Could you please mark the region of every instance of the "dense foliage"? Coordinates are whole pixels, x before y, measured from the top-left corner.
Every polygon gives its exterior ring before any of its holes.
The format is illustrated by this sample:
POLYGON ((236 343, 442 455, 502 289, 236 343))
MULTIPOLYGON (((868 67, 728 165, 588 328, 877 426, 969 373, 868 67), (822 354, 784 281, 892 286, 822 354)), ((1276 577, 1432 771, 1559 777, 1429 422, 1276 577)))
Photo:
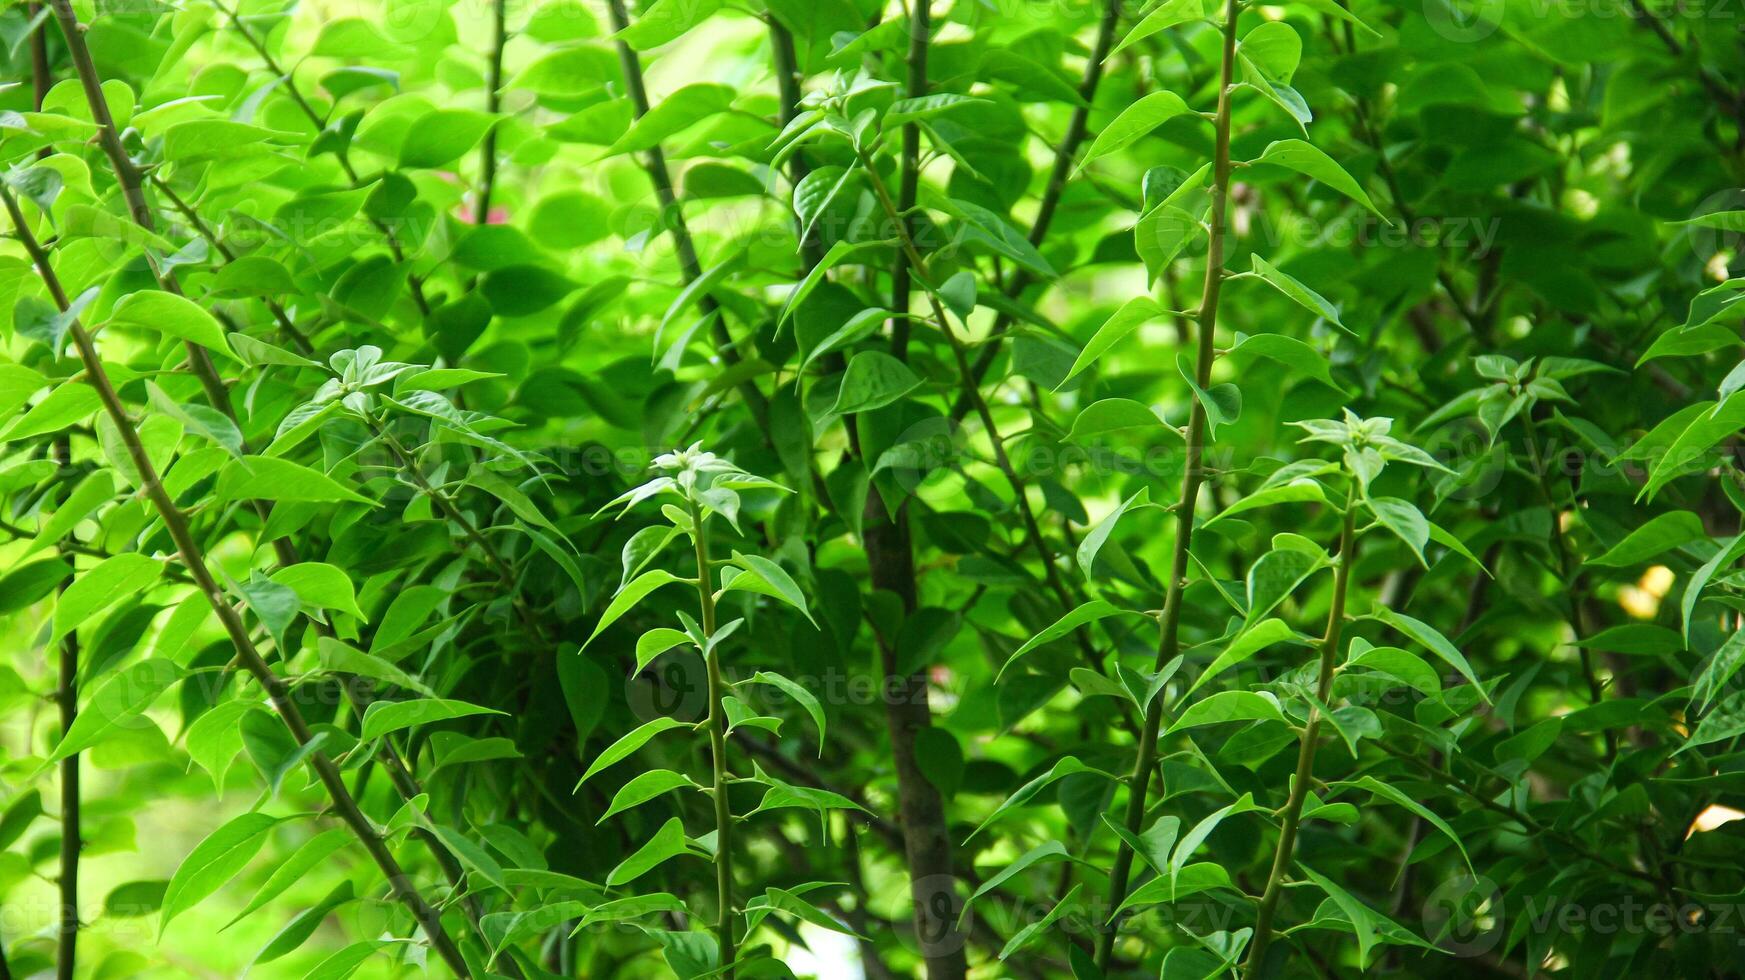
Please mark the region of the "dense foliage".
POLYGON ((1745 965, 1745 533, 1739 433, 1745 429, 1744 280, 1728 278, 1745 225, 1745 47, 1729 5, 1356 0, 815 2, 399 0, 301 7, 267 0, 30 1, 1 12, 0 511, 0 976, 83 977, 1122 977, 1411 975, 1737 976, 1745 965))

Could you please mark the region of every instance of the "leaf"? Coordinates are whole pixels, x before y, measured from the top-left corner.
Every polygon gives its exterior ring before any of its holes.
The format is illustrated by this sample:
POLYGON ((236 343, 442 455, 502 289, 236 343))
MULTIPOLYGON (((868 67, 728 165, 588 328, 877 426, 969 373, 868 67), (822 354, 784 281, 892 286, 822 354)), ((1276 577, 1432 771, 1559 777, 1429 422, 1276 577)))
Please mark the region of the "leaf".
MULTIPOLYGON (((1248 275, 1260 279, 1305 309, 1330 323, 1348 335, 1355 336, 1353 332, 1341 322, 1337 309, 1316 291, 1273 266, 1258 254, 1251 256, 1252 271, 1248 275)), ((1278 341, 1264 341, 1276 347, 1278 341)))
POLYGON ((115 306, 109 321, 110 325, 127 326, 154 331, 198 344, 212 351, 236 359, 227 343, 225 331, 216 318, 183 296, 157 290, 143 290, 126 296, 115 306))
POLYGON ((1428 521, 1415 505, 1403 499, 1388 497, 1374 497, 1365 501, 1379 523, 1407 544, 1422 566, 1427 568, 1428 564, 1424 557, 1424 549, 1431 539, 1428 521))
POLYGON ((657 769, 638 775, 622 786, 613 797, 607 810, 595 824, 603 823, 612 816, 679 788, 698 788, 696 783, 685 775, 664 769, 657 769))
POLYGON ((787 572, 774 562, 761 556, 745 554, 735 551, 732 559, 743 571, 724 586, 723 591, 738 590, 754 592, 774 597, 799 610, 815 626, 803 593, 787 572))
POLYGON ((206 711, 190 725, 184 735, 184 744, 192 760, 211 776, 216 790, 222 796, 224 778, 237 754, 243 747, 241 727, 243 716, 262 707, 254 701, 234 700, 221 703, 206 711))
POLYGON ((653 107, 606 149, 605 157, 648 150, 709 117, 727 111, 737 94, 731 86, 712 83, 700 83, 683 86, 653 107))
POLYGON ((634 22, 613 36, 641 52, 672 42, 705 21, 723 6, 722 0, 657 0, 644 9, 634 22))
POLYGON ((1442 688, 1440 677, 1434 668, 1412 653, 1396 647, 1372 647, 1352 657, 1349 666, 1359 666, 1384 673, 1431 697, 1439 694, 1442 688))
MULTIPOLYGON (((995 679, 996 684, 1000 683, 1006 672, 1019 659, 1036 648, 1068 634, 1090 623, 1116 615, 1143 615, 1132 611, 1119 608, 1106 601, 1098 599, 1081 604, 1025 642, 1005 661, 995 679)), ((1141 494, 1148 492, 1142 489, 1141 494)))
POLYGON ((436 695, 419 680, 385 659, 361 651, 330 636, 321 636, 317 644, 323 669, 383 681, 430 698, 436 695))
POLYGON ((635 880, 666 861, 687 852, 687 841, 680 818, 674 817, 666 821, 656 833, 636 851, 627 857, 610 872, 606 882, 609 887, 617 887, 635 880))
POLYGON ((1010 879, 1034 866, 1065 860, 1075 860, 1059 841, 1048 841, 1033 848, 1007 863, 996 872, 986 878, 965 903, 957 926, 961 930, 970 913, 971 908, 976 901, 993 892, 1010 879))
POLYGON ((1587 560, 1589 566, 1620 568, 1632 566, 1648 560, 1674 548, 1699 540, 1706 540, 1708 535, 1700 518, 1692 512, 1680 510, 1659 514, 1631 532, 1600 556, 1587 560))
POLYGON ((1706 710, 1708 706, 1745 664, 1745 630, 1739 630, 1730 634, 1717 651, 1706 662, 1693 684, 1691 699, 1694 706, 1699 710, 1706 710))
POLYGON ((1255 163, 1280 166, 1299 172, 1324 184, 1359 203, 1387 224, 1393 223, 1375 207, 1369 197, 1352 177, 1327 154, 1303 140, 1287 139, 1270 143, 1255 163))
POLYGON ((861 351, 850 360, 837 399, 830 412, 835 415, 846 415, 875 410, 897 401, 921 385, 921 380, 906 364, 892 356, 878 351, 861 351))
POLYGON ((1189 706, 1167 730, 1166 734, 1189 728, 1235 721, 1251 721, 1262 720, 1286 723, 1276 698, 1268 692, 1238 691, 1219 692, 1189 706))
POLYGON ((1177 94, 1166 90, 1160 90, 1146 95, 1126 106, 1097 136, 1079 164, 1080 171, 1096 159, 1128 147, 1169 119, 1193 112, 1177 94))
POLYGON ((1266 333, 1249 335, 1239 333, 1229 353, 1264 357, 1306 374, 1332 388, 1341 389, 1333 378, 1327 358, 1314 348, 1299 340, 1279 334, 1266 333))
POLYGON ((1200 0, 1165 0, 1130 29, 1122 39, 1110 52, 1105 61, 1122 52, 1128 47, 1162 31, 1193 21, 1204 19, 1205 15, 1200 0))
MULTIPOLYGON (((1076 559, 1087 580, 1091 579, 1097 556, 1113 532, 1120 519, 1132 510, 1150 506, 1149 487, 1142 487, 1139 491, 1128 497, 1113 511, 1102 519, 1087 533, 1077 549, 1076 559)), ((1020 655, 1014 654, 1013 659, 1020 655)))
POLYGON ((1287 597, 1311 575, 1325 565, 1325 559, 1319 555, 1288 547, 1275 547, 1256 562, 1250 569, 1246 577, 1247 608, 1244 621, 1252 623, 1268 613, 1287 597))
POLYGON ((1745 733, 1745 691, 1738 691, 1724 698, 1705 714, 1684 744, 1676 751, 1675 755, 1696 747, 1734 738, 1745 733))
POLYGON ((1184 698, 1190 695, 1201 686, 1226 670, 1245 661, 1264 648, 1294 638, 1296 633, 1281 619, 1268 618, 1243 628, 1183 694, 1184 698))
POLYGON ((348 488, 324 473, 284 459, 262 456, 248 456, 230 461, 219 473, 216 488, 217 500, 233 501, 254 499, 281 502, 327 503, 352 502, 375 504, 370 499, 348 488))
POLYGON ((1133 429, 1157 430, 1180 436, 1179 430, 1170 425, 1158 409, 1140 402, 1124 398, 1101 399, 1085 408, 1075 417, 1066 442, 1081 442, 1112 432, 1133 429))
POLYGON ((1190 388, 1204 413, 1211 437, 1215 440, 1218 427, 1236 422, 1240 415, 1242 406, 1240 388, 1230 383, 1216 385, 1209 389, 1202 388, 1195 376, 1195 371, 1186 354, 1178 354, 1176 361, 1179 372, 1190 388))
POLYGON ((337 566, 319 562, 303 562, 279 569, 270 576, 271 580, 293 590, 304 607, 336 609, 362 622, 369 620, 358 607, 354 587, 348 575, 337 566))
POLYGON ((583 650, 608 626, 620 618, 644 598, 660 587, 682 581, 679 577, 662 569, 653 569, 641 574, 620 589, 601 616, 587 640, 582 644, 583 650))
POLYGON ((1057 391, 1089 366, 1102 358, 1120 341, 1146 322, 1168 315, 1161 305, 1149 297, 1141 296, 1128 301, 1101 325, 1081 352, 1064 378, 1054 387, 1057 391))
POLYGON ((1366 969, 1369 962, 1370 951, 1378 941, 1377 914, 1337 884, 1314 871, 1306 865, 1298 862, 1299 866, 1309 878, 1332 898, 1336 906, 1345 914, 1358 945, 1360 969, 1366 969))
POLYGON ((343 828, 331 828, 307 840, 269 876, 242 910, 229 920, 223 928, 228 928, 264 906, 300 880, 311 870, 323 864, 334 854, 356 840, 350 831, 343 828))
POLYGON ((163 576, 163 563, 141 554, 129 552, 112 556, 76 576, 57 601, 54 614, 52 638, 57 641, 80 626, 92 616, 125 597, 145 593, 163 576))
POLYGON ((687 723, 668 716, 659 716, 645 723, 621 737, 594 759, 577 783, 577 788, 598 772, 626 758, 640 748, 654 736, 671 729, 681 727, 692 727, 687 723))
MULTIPOLYGON (((1263 809, 1254 802, 1251 793, 1244 793, 1241 797, 1205 817, 1180 838, 1171 855, 1168 876, 1171 886, 1172 901, 1176 894, 1176 888, 1189 859, 1200 846, 1223 821, 1232 816, 1263 809)), ((1230 693, 1251 693, 1247 692, 1225 692, 1230 693)))
POLYGON ((503 715, 503 712, 457 700, 434 698, 421 698, 407 701, 374 701, 365 711, 359 736, 360 740, 367 741, 411 727, 443 721, 483 714, 503 715))
POLYGON ((251 811, 232 819, 207 836, 183 861, 170 880, 164 895, 159 932, 160 937, 171 921, 216 891, 237 874, 260 850, 267 832, 280 823, 282 819, 251 811))
POLYGON ((826 718, 821 704, 814 694, 798 683, 778 674, 764 671, 757 671, 746 683, 770 685, 776 687, 799 704, 811 717, 818 730, 820 755, 822 754, 827 732, 826 718))
POLYGON ((1374 617, 1387 624, 1434 653, 1457 670, 1489 704, 1489 698, 1466 659, 1439 631, 1417 619, 1394 611, 1384 606, 1377 606, 1374 617))
POLYGON ((1024 805, 1049 785, 1067 776, 1079 774, 1096 774, 1112 780, 1116 777, 1108 773, 1085 764, 1073 756, 1066 756, 1057 761, 1048 771, 1026 783, 1015 791, 979 824, 965 840, 965 844, 1007 813, 1024 805))
POLYGON ((1365 790, 1407 809, 1434 827, 1446 837, 1461 855, 1470 872, 1476 873, 1459 834, 1439 816, 1406 793, 1372 776, 1364 776, 1356 780, 1334 784, 1335 787, 1349 786, 1365 790))

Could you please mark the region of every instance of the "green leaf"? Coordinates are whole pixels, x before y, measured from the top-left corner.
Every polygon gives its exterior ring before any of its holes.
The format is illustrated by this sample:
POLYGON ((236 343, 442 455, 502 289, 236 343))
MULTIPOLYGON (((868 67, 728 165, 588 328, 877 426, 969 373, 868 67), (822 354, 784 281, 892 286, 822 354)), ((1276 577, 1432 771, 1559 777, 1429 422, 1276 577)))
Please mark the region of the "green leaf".
POLYGON ((1007 863, 993 874, 987 877, 965 903, 959 919, 959 930, 967 919, 975 902, 999 888, 1010 879, 1034 866, 1049 864, 1059 861, 1076 860, 1059 841, 1048 841, 1033 848, 1007 863))
POLYGON ((1143 324, 1169 314, 1154 299, 1142 296, 1128 301, 1101 325, 1081 352, 1066 375, 1055 388, 1059 389, 1092 364, 1103 358, 1116 344, 1143 324))
POLYGON ((648 113, 635 121, 626 132, 608 147, 605 156, 645 151, 709 117, 727 111, 737 94, 731 86, 713 83, 699 83, 684 86, 650 109, 648 113))
POLYGON ((280 865, 273 872, 244 907, 226 923, 225 929, 242 920, 280 895, 315 868, 324 864, 334 854, 356 840, 348 829, 335 827, 325 831, 307 840, 280 865))
POLYGON ((802 612, 813 625, 817 625, 808 608, 804 594, 787 572, 774 562, 761 556, 745 554, 735 551, 731 560, 743 570, 723 586, 723 592, 735 590, 755 592, 777 598, 802 612))
POLYGON ((92 616, 125 597, 146 592, 163 576, 163 563, 139 553, 122 553, 105 559, 93 567, 78 574, 73 582, 61 595, 55 607, 52 637, 56 640, 77 628, 92 616))
POLYGON ((1079 165, 1079 171, 1101 157, 1128 147, 1169 119, 1192 112, 1189 106, 1176 94, 1167 90, 1161 90, 1145 95, 1128 105, 1099 133, 1079 165))
POLYGON ((1166 0, 1131 28, 1105 59, 1112 58, 1130 46, 1162 31, 1190 22, 1205 19, 1205 14, 1200 0, 1166 0))
POLYGON ((433 698, 421 698, 407 701, 377 701, 370 704, 364 714, 359 739, 366 741, 411 727, 459 718, 483 714, 501 715, 506 713, 457 700, 433 698))
POLYGON ((876 410, 897 401, 920 386, 922 381, 905 363, 890 355, 879 351, 861 351, 850 360, 837 399, 830 412, 835 415, 845 415, 876 410))
POLYGON ((350 578, 342 569, 330 564, 318 562, 304 562, 279 569, 270 576, 271 580, 292 590, 305 608, 311 607, 335 609, 363 622, 369 620, 358 607, 354 587, 350 578))
POLYGON ((1631 532, 1601 555, 1587 561, 1590 566, 1621 568, 1635 565, 1655 557, 1667 551, 1698 540, 1707 540, 1708 534, 1701 520, 1695 513, 1680 510, 1659 514, 1631 532))
POLYGON ((226 773, 243 745, 241 723, 244 716, 262 707, 258 702, 234 700, 220 703, 204 713, 189 726, 184 736, 184 743, 191 759, 211 776, 215 789, 221 797, 226 773))
POLYGON ((284 459, 262 456, 248 456, 230 461, 220 472, 216 486, 217 498, 222 502, 254 499, 281 502, 327 503, 350 502, 373 504, 370 499, 350 489, 324 473, 284 459))
MULTIPOLYGON (((1131 511, 1151 506, 1148 487, 1144 487, 1124 500, 1120 505, 1101 520, 1087 533, 1077 549, 1076 559, 1087 580, 1091 580, 1097 556, 1110 537, 1121 518, 1131 511)), ((1014 660, 1019 654, 1014 654, 1014 660)))
POLYGON ((1206 668, 1184 694, 1184 698, 1224 671, 1245 661, 1266 647, 1295 638, 1296 634, 1282 619, 1268 618, 1244 627, 1206 668))
POLYGON ((608 626, 620 618, 642 600, 658 588, 684 580, 663 569, 653 569, 641 574, 620 589, 601 616, 587 640, 583 644, 584 649, 608 626))
POLYGON ((170 661, 151 659, 138 662, 105 679, 43 764, 45 768, 110 738, 154 725, 143 713, 183 674, 180 667, 170 661))
POLYGON ((1255 162, 1288 168, 1315 179, 1357 202, 1391 226, 1391 221, 1376 208, 1361 187, 1343 168, 1324 152, 1303 140, 1289 139, 1272 142, 1255 162))
POLYGON ((1214 694, 1189 706, 1168 729, 1166 734, 1189 728, 1235 721, 1254 721, 1258 720, 1286 722, 1275 697, 1268 692, 1238 691, 1227 691, 1214 694))
POLYGON ((1341 389, 1333 378, 1327 358, 1314 348, 1299 340, 1279 334, 1238 334, 1229 352, 1233 355, 1251 355, 1267 358, 1308 375, 1332 388, 1341 389))
POLYGON ((1358 964, 1360 969, 1367 969, 1371 950, 1378 941, 1377 914, 1337 884, 1314 871, 1306 865, 1298 862, 1307 877, 1328 894, 1349 922, 1351 931, 1358 944, 1359 959, 1358 964))
POLYGON ((1101 399, 1088 406, 1075 417, 1066 441, 1081 442, 1112 432, 1135 429, 1163 431, 1179 437, 1181 432, 1167 422, 1161 411, 1152 406, 1126 398, 1101 399))
POLYGON ((1436 629, 1421 621, 1379 605, 1374 613, 1374 617, 1387 624, 1434 653, 1457 670, 1489 704, 1489 698, 1465 657, 1436 629))
POLYGON ((674 728, 693 727, 687 723, 668 716, 660 716, 645 723, 621 737, 594 759, 577 783, 577 788, 598 772, 628 757, 656 735, 674 728))
POLYGON ((113 326, 127 326, 154 331, 198 344, 212 351, 236 359, 228 345, 225 332, 218 320, 194 303, 182 296, 157 290, 144 290, 127 295, 116 305, 108 323, 113 326))
POLYGON ((821 704, 814 694, 801 685, 779 674, 758 670, 746 683, 774 686, 793 699, 809 714, 818 730, 819 736, 819 751, 821 756, 827 733, 826 717, 821 704))
POLYGON ((1098 599, 1081 604, 1025 642, 1005 661, 995 679, 996 685, 1015 662, 1036 648, 1060 638, 1090 623, 1116 615, 1144 615, 1133 611, 1122 609, 1106 601, 1098 599))
POLYGON ((606 882, 609 887, 618 887, 635 880, 671 858, 687 853, 687 841, 681 821, 676 816, 664 823, 649 840, 636 851, 627 857, 610 872, 606 882))
POLYGON ((1424 549, 1431 539, 1428 521, 1415 505, 1403 499, 1388 497, 1366 498, 1365 502, 1380 524, 1385 527, 1408 545, 1420 563, 1427 568, 1428 564, 1424 556, 1424 549))
POLYGON ((698 788, 696 783, 685 775, 664 769, 659 769, 640 774, 623 785, 614 796, 607 810, 595 824, 603 823, 612 816, 679 788, 698 788))
POLYGON ((1068 776, 1080 774, 1096 774, 1111 780, 1116 778, 1111 774, 1083 763, 1075 757, 1067 756, 1060 759, 1046 772, 1029 781, 1015 791, 979 824, 965 840, 965 844, 1003 816, 1027 803, 1044 789, 1055 782, 1068 776))
POLYGON ((1390 801, 1412 812, 1442 833, 1454 846, 1461 855, 1470 872, 1476 873, 1459 834, 1444 820, 1408 794, 1372 776, 1364 776, 1356 780, 1334 784, 1335 787, 1349 786, 1365 790, 1390 801))
POLYGON ((183 861, 166 887, 160 919, 159 938, 172 920, 216 891, 237 874, 258 852, 264 843, 267 832, 280 823, 282 819, 251 811, 235 818, 210 833, 183 861))
MULTIPOLYGON (((1306 310, 1325 320, 1347 334, 1356 335, 1341 322, 1337 309, 1316 291, 1272 265, 1258 254, 1251 256, 1252 271, 1245 274, 1260 279, 1306 310)), ((1276 359, 1283 360, 1289 355, 1288 345, 1280 345, 1279 340, 1289 339, 1280 337, 1276 340, 1262 342, 1278 351, 1279 355, 1276 359)), ((1319 362, 1320 358, 1316 354, 1314 361, 1319 362)), ((1258 338, 1247 338, 1251 343, 1258 338)), ((1323 362, 1322 371, 1326 368, 1323 362)), ((1259 335, 1265 337, 1275 335, 1259 335)))

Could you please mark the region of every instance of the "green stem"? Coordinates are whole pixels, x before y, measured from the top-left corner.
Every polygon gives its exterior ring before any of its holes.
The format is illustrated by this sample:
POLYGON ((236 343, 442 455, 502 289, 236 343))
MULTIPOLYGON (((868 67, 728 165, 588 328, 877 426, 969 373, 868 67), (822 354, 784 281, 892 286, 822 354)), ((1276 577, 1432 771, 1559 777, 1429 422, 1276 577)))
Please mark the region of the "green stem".
MULTIPOLYGON (((1196 318, 1196 384, 1203 390, 1210 387, 1210 375, 1215 356, 1215 337, 1224 269, 1229 189, 1232 169, 1230 155, 1232 89, 1236 44, 1237 0, 1225 0, 1220 79, 1214 123, 1215 136, 1208 248, 1201 302, 1196 318)), ((1177 526, 1160 627, 1160 638, 1153 669, 1160 671, 1180 655, 1179 631, 1197 504, 1205 474, 1204 461, 1208 435, 1205 409, 1197 397, 1192 404, 1186 438, 1186 466, 1176 507, 1177 526)), ((1166 702, 1160 695, 1148 707, 1140 736, 1135 765, 1129 778, 1125 828, 1134 836, 1141 832, 1147 808, 1150 777, 1156 762, 1157 744, 1166 702)), ((1118 841, 1110 878, 1110 909, 1119 908, 1126 898, 1134 855, 1124 840, 1118 841)), ((1095 958, 1097 965, 1107 967, 1117 932, 1113 926, 1099 933, 1095 958)))
POLYGON ((709 705, 707 722, 713 773, 712 792, 716 830, 715 861, 718 909, 715 929, 720 953, 719 965, 725 977, 732 978, 735 953, 732 848, 733 817, 729 805, 728 784, 731 778, 727 765, 726 746, 726 723, 723 699, 725 693, 718 652, 713 642, 716 626, 716 609, 712 591, 710 551, 706 525, 707 517, 699 505, 691 505, 692 529, 698 573, 697 584, 699 611, 703 634, 709 645, 705 655, 709 705))
MULTIPOLYGON (((1306 724, 1300 735, 1298 759, 1269 876, 1258 908, 1255 929, 1244 973, 1253 978, 1264 968, 1266 952, 1273 937, 1276 912, 1285 884, 1286 873, 1291 863, 1302 811, 1311 784, 1321 716, 1319 706, 1311 703, 1306 724)), ((1356 560, 1355 518, 1357 507, 1357 490, 1355 476, 1346 500, 1335 570, 1334 590, 1324 635, 1320 645, 1316 699, 1322 706, 1330 702, 1336 660, 1340 644, 1351 572, 1356 560)))
MULTIPOLYGON (((211 572, 186 517, 160 481, 158 473, 85 328, 76 318, 68 329, 85 371, 86 379, 96 391, 103 409, 115 426, 146 493, 200 592, 214 611, 242 663, 266 693, 276 713, 299 745, 305 745, 314 737, 284 681, 270 668, 255 645, 241 616, 211 572)), ((358 838, 386 878, 393 894, 405 904, 438 954, 458 976, 469 977, 473 974, 441 922, 440 913, 419 893, 369 819, 362 813, 343 781, 340 770, 324 752, 317 750, 309 755, 309 762, 327 791, 335 811, 358 838)), ((9 188, 0 183, 0 198, 22 243, 61 311, 69 308, 67 296, 9 188)))
MULTIPOLYGON (((69 0, 48 0, 64 37, 88 106, 98 127, 97 139, 117 179, 133 220, 146 231, 155 231, 155 220, 143 192, 143 174, 125 152, 102 86, 102 82, 84 38, 85 28, 78 20, 69 0)), ((207 350, 190 341, 184 344, 192 371, 197 376, 212 407, 235 419, 226 388, 207 350)), ((174 273, 152 262, 154 276, 165 291, 180 295, 181 291, 174 273)))

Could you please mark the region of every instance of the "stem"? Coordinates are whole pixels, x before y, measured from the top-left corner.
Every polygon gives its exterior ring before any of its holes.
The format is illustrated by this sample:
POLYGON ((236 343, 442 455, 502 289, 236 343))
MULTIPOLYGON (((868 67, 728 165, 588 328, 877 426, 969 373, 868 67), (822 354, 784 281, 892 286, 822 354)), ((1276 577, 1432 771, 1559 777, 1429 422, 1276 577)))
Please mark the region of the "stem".
MULTIPOLYGON (((1218 99, 1214 122, 1215 136, 1209 240, 1201 303, 1196 318, 1196 383, 1202 390, 1208 388, 1215 354, 1215 336, 1223 278, 1228 192, 1231 176, 1230 144, 1232 87, 1238 11, 1238 0, 1226 0, 1218 99)), ((1186 439, 1186 465, 1176 509, 1177 526, 1154 667, 1160 671, 1180 655, 1179 629, 1197 506, 1205 474, 1206 413, 1197 397, 1192 404, 1186 439)), ((1166 703, 1160 694, 1149 706, 1142 728, 1135 765, 1129 779, 1125 826, 1133 836, 1141 832, 1147 805, 1150 777, 1156 763, 1157 743, 1166 703)), ((1119 908, 1126 898, 1134 854, 1120 839, 1110 877, 1110 909, 1119 908)), ((1117 930, 1109 927, 1099 934, 1095 960, 1100 967, 1108 966, 1117 930)))
MULTIPOLYGON (((492 21, 492 35, 487 74, 486 111, 494 116, 500 111, 507 0, 495 0, 491 3, 492 21)), ((475 224, 487 224, 497 171, 497 127, 493 125, 486 133, 481 148, 481 176, 475 213, 475 224)))
MULTIPOLYGON (((77 936, 80 924, 78 907, 78 873, 82 847, 80 757, 75 753, 60 762, 61 816, 62 823, 58 883, 61 903, 56 966, 57 980, 73 980, 76 962, 77 936)), ((69 631, 60 644, 58 663, 58 680, 56 694, 63 737, 70 732, 78 715, 77 686, 79 647, 76 631, 69 631)), ((64 436, 55 441, 55 454, 60 465, 66 466, 70 459, 70 441, 64 436)))
MULTIPOLYGON (((920 127, 912 121, 901 128, 898 197, 894 210, 886 200, 887 212, 905 240, 913 242, 914 228, 911 213, 918 199, 920 142, 920 127)), ((914 0, 909 24, 910 36, 906 55, 907 75, 905 97, 912 99, 924 97, 929 86, 927 61, 931 24, 930 0, 914 0)), ((892 275, 892 310, 900 315, 908 311, 912 269, 911 260, 916 251, 912 248, 898 252, 892 275)), ((892 323, 892 354, 900 359, 906 358, 912 323, 906 316, 897 316, 892 323)))
MULTIPOLYGON (((644 169, 654 187, 661 206, 661 226, 671 232, 684 281, 688 284, 698 280, 702 272, 695 245, 683 216, 661 145, 657 143, 644 153, 644 169)), ((615 44, 636 120, 644 117, 650 109, 639 55, 622 39, 615 44)), ((739 363, 741 357, 726 326, 724 313, 711 295, 706 292, 697 302, 705 317, 712 317, 712 333, 722 360, 730 366, 739 363)), ((768 400, 752 381, 744 381, 738 387, 760 430, 768 434, 768 400)), ((608 0, 609 16, 615 32, 621 32, 631 25, 623 0, 608 0)))
MULTIPOLYGON (((82 847, 80 761, 77 752, 60 762, 61 814, 62 823, 58 885, 61 903, 57 942, 56 980, 72 980, 75 971, 79 923, 78 904, 78 869, 82 847)), ((78 640, 75 630, 64 637, 59 650, 56 697, 63 738, 71 730, 78 714, 77 698, 78 640)), ((39 24, 31 33, 32 105, 40 113, 52 81, 46 41, 46 25, 39 24)), ((54 441, 52 454, 63 471, 71 462, 70 438, 64 434, 54 441)), ((72 553, 76 540, 70 533, 58 546, 63 556, 72 553)), ((0 978, 10 979, 10 970, 0 949, 0 978)), ((33 22, 43 8, 33 1, 25 9, 33 22)), ((52 151, 45 146, 38 154, 39 159, 47 157, 52 151)), ((65 583, 58 591, 65 593, 65 583)))
MULTIPOLYGON (((1307 722, 1300 736, 1298 761, 1285 810, 1274 859, 1257 913, 1256 925, 1244 976, 1253 977, 1264 967, 1266 953, 1273 936, 1273 925, 1277 907, 1283 891, 1285 874, 1291 862, 1302 810, 1311 780, 1320 722, 1320 707, 1311 703, 1307 722)), ((1316 697, 1320 705, 1329 703, 1342 630, 1351 571, 1356 559, 1355 519, 1357 499, 1356 482, 1355 476, 1346 500, 1336 565, 1333 597, 1319 654, 1319 668, 1316 697)))
MULTIPOLYGON (((84 30, 68 0, 49 0, 65 39, 94 122, 98 125, 97 139, 117 178, 133 220, 148 231, 155 231, 155 220, 143 192, 143 174, 130 159, 121 143, 98 73, 84 38, 84 30)), ((184 346, 192 369, 213 407, 235 420, 226 388, 207 351, 190 340, 184 346)), ((181 296, 181 290, 173 271, 166 271, 154 261, 150 265, 161 289, 181 296)))
POLYGON ((716 609, 712 591, 710 555, 705 513, 693 502, 691 509, 695 555, 698 570, 697 587, 701 627, 709 646, 705 654, 709 704, 708 726, 713 774, 712 794, 717 837, 714 862, 716 871, 718 908, 715 928, 720 953, 719 966, 724 976, 732 978, 735 953, 733 915, 732 816, 729 804, 728 785, 730 778, 726 755, 726 722, 723 704, 724 689, 718 651, 712 642, 716 629, 716 609))
MULTIPOLYGON (((283 679, 273 672, 256 647, 238 610, 230 603, 208 567, 186 517, 164 487, 88 333, 77 319, 68 327, 89 382, 97 392, 104 411, 115 424, 144 489, 196 585, 217 616, 245 668, 264 689, 274 709, 299 745, 306 745, 313 736, 283 679)), ((309 755, 309 762, 323 783, 340 818, 353 831, 383 873, 394 895, 406 905, 434 948, 458 976, 473 976, 465 960, 443 926, 438 911, 420 895, 368 818, 361 811, 345 785, 338 767, 319 749, 309 755)), ((0 184, 0 196, 24 248, 40 272, 59 309, 68 309, 67 296, 10 190, 0 184)), ((61 7, 66 0, 53 0, 61 7)))
MULTIPOLYGON (((798 66, 792 34, 771 14, 768 19, 773 62, 778 87, 780 119, 784 129, 798 113, 801 74, 798 66)), ((809 237, 799 241, 799 248, 804 265, 808 270, 822 261, 824 252, 817 238, 809 237)), ((810 171, 810 166, 800 153, 796 152, 788 160, 790 183, 796 187, 810 171)), ((804 231, 803 224, 796 213, 795 226, 797 234, 804 231)))

